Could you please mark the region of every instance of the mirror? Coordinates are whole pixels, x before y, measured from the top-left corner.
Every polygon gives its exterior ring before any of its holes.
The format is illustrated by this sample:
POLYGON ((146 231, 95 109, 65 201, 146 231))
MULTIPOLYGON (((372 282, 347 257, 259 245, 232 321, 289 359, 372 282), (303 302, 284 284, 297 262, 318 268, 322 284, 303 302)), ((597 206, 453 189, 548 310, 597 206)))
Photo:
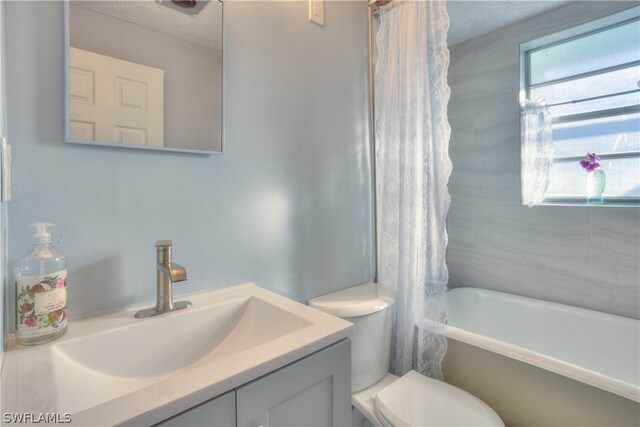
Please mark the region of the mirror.
POLYGON ((218 0, 156 0, 92 1, 81 0, 65 2, 66 33, 66 102, 65 129, 67 142, 84 144, 201 153, 222 152, 222 2, 218 0))

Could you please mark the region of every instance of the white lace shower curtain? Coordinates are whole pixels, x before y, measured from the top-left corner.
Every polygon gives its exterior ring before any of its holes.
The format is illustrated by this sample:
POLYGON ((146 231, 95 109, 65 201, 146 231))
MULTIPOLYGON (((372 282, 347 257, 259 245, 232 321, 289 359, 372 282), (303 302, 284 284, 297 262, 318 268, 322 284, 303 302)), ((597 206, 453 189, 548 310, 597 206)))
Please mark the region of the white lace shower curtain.
POLYGON ((449 23, 445 1, 410 1, 396 0, 382 7, 377 38, 378 57, 375 70, 377 215, 378 247, 378 281, 394 290, 396 297, 392 351, 392 372, 401 375, 412 369, 435 378, 442 379, 441 363, 448 345, 442 333, 446 319, 446 289, 448 274, 445 258, 447 239, 445 221, 450 202, 447 186, 452 167, 448 153, 450 130, 447 118, 447 108, 450 92, 447 82, 449 52, 446 42, 449 23))

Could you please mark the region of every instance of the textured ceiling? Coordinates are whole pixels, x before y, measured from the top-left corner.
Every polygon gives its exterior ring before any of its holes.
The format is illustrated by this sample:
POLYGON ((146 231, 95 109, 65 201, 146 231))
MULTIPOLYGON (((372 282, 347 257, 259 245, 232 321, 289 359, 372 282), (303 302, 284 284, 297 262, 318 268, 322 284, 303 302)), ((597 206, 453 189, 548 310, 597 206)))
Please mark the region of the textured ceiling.
MULTIPOLYGON (((81 0, 73 3, 92 10, 182 38, 195 43, 220 48, 221 38, 220 24, 222 20, 222 5, 218 0, 212 0, 194 17, 157 4, 155 0, 107 1, 91 1, 81 0)), ((447 43, 451 46, 572 2, 561 0, 449 0, 447 6, 450 18, 450 26, 447 43)))
POLYGON ((221 48, 221 42, 222 4, 216 0, 211 0, 197 15, 192 16, 157 3, 153 0, 111 1, 90 1, 82 0, 72 2, 76 5, 107 15, 147 27, 154 30, 169 34, 194 43, 216 48, 221 48))
POLYGON ((487 33, 542 13, 549 10, 571 3, 571 1, 549 0, 522 0, 500 1, 474 0, 449 0, 447 6, 450 19, 450 27, 448 35, 448 44, 451 46, 487 33))

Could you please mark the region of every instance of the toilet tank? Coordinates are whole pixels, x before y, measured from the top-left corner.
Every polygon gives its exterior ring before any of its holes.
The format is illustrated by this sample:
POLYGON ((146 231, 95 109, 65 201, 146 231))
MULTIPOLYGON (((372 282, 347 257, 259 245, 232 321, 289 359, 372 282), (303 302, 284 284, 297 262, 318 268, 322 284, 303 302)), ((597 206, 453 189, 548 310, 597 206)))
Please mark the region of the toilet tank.
POLYGON ((355 333, 352 339, 352 392, 357 392, 376 383, 388 373, 390 358, 391 324, 391 308, 395 300, 390 290, 382 285, 374 283, 368 283, 318 297, 309 300, 308 305, 354 323, 355 333))

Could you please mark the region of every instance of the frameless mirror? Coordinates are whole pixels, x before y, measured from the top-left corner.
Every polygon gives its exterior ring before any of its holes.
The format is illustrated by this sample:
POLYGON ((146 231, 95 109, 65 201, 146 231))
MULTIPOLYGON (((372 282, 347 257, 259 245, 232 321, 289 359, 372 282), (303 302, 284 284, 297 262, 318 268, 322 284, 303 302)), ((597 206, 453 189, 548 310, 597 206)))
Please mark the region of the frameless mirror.
POLYGON ((152 0, 94 1, 81 0, 65 2, 66 34, 67 43, 66 60, 66 141, 72 143, 201 153, 222 152, 222 2, 217 0, 152 0))

